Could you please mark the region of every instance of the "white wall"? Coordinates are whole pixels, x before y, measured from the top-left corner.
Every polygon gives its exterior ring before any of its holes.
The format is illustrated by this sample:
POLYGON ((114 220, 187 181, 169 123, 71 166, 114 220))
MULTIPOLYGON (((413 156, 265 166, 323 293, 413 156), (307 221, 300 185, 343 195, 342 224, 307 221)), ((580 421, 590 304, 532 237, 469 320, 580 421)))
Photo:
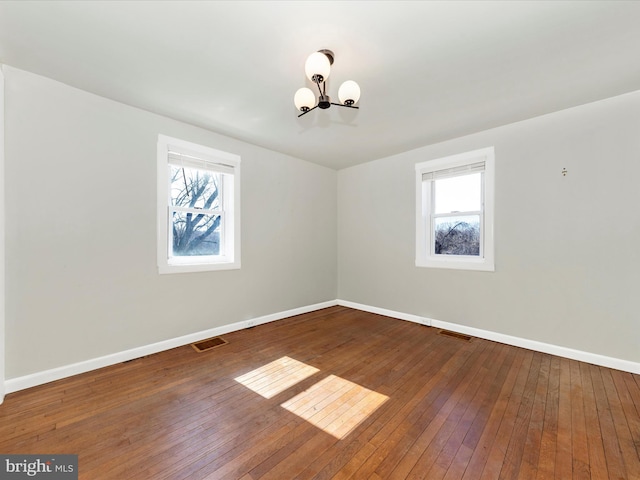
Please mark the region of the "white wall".
POLYGON ((637 299, 640 282, 640 133, 640 91, 418 149, 338 172, 338 293, 341 300, 377 307, 634 362, 640 362, 640 310, 637 299), (495 215, 496 269, 494 273, 415 268, 415 216, 414 165, 419 162, 494 145, 496 153, 496 208, 495 215))
POLYGON ((334 171, 105 99, 30 73, 6 67, 6 379, 10 379, 269 314, 337 298, 336 245, 336 172, 334 171), (156 142, 160 133, 237 154, 242 156, 242 266, 240 270, 159 276, 156 264, 156 142))

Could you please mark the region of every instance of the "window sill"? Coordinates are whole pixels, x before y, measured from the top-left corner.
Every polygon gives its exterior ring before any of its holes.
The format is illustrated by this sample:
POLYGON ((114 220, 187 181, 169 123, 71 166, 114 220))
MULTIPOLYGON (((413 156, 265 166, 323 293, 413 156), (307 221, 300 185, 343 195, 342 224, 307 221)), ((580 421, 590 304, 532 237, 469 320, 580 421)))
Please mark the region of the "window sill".
POLYGON ((158 266, 158 270, 160 274, 188 273, 227 270, 240 269, 241 267, 240 262, 221 262, 219 263, 195 264, 167 264, 158 266))
POLYGON ((477 260, 466 258, 431 258, 427 259, 416 259, 416 266, 419 267, 432 268, 451 269, 477 271, 483 271, 494 272, 495 268, 494 263, 486 259, 477 260))

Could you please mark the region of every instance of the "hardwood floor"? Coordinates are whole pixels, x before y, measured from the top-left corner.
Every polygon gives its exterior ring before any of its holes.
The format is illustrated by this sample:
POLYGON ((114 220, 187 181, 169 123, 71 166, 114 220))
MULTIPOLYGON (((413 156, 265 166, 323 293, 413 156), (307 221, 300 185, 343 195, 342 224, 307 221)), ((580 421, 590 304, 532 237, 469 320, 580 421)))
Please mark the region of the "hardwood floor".
POLYGON ((222 336, 230 343, 201 354, 186 346, 8 395, 0 409, 0 453, 78 453, 80 479, 242 479, 465 479, 640 479, 640 376, 473 338, 469 342, 440 334, 436 329, 342 307, 334 307, 222 336))

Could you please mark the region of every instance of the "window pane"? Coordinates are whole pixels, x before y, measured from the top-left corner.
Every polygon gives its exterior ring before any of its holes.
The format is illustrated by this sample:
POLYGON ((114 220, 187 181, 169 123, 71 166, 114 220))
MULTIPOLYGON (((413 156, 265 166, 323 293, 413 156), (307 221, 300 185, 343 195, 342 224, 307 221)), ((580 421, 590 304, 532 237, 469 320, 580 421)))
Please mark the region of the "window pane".
POLYGON ((220 209, 219 187, 221 184, 221 174, 209 171, 192 168, 186 168, 170 165, 171 193, 171 204, 174 206, 209 209, 220 209))
POLYGON ((187 256, 220 255, 220 227, 221 219, 220 215, 197 214, 180 212, 173 212, 172 219, 173 240, 172 251, 172 256, 187 256))
POLYGON ((475 173, 473 174, 440 179, 434 181, 435 196, 435 214, 472 211, 481 211, 482 173, 475 173))
POLYGON ((480 219, 479 215, 472 215, 470 216, 440 217, 435 219, 435 227, 434 238, 435 244, 434 253, 442 255, 455 255, 480 256, 480 219))

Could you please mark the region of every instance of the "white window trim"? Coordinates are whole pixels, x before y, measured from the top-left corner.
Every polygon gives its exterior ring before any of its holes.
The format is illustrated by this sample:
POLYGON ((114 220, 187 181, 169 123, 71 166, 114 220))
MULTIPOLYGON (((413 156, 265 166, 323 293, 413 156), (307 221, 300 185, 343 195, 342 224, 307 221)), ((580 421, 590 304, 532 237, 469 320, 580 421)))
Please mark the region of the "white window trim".
POLYGON ((198 272, 237 269, 241 268, 240 255, 241 238, 240 219, 240 156, 193 143, 159 134, 157 148, 157 260, 159 274, 198 272), (223 229, 225 250, 225 256, 205 256, 178 258, 174 257, 170 259, 168 250, 170 233, 169 226, 169 152, 185 155, 187 162, 192 163, 194 158, 199 158, 208 162, 219 163, 221 173, 234 173, 223 176, 224 214, 225 229, 223 229))
POLYGON ((484 271, 495 271, 494 252, 494 207, 495 155, 494 146, 476 150, 416 164, 416 266, 420 267, 441 268, 484 271), (438 255, 433 254, 431 247, 430 204, 432 202, 430 188, 423 180, 423 175, 433 172, 477 163, 481 161, 485 162, 483 187, 484 199, 482 235, 483 239, 480 259, 468 256, 438 255))

